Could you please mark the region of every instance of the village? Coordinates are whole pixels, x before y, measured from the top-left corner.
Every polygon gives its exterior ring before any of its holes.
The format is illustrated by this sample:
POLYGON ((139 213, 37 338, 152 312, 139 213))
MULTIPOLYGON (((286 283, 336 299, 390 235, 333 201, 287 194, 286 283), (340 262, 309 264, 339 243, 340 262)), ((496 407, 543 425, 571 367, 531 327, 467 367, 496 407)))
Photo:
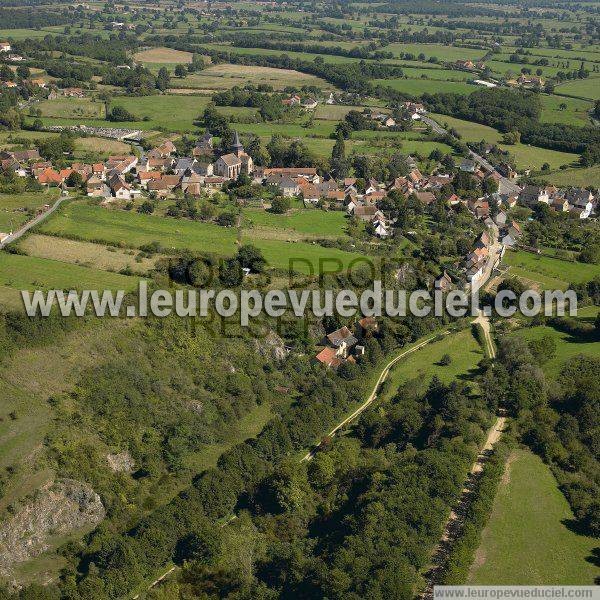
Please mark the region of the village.
MULTIPOLYGON (((521 247, 522 228, 509 214, 516 205, 533 209, 541 203, 553 211, 572 214, 574 218, 587 219, 594 215, 599 196, 588 189, 513 184, 514 193, 500 192, 498 184, 504 177, 496 170, 487 170, 475 160, 464 158, 452 171, 440 164, 428 176, 421 173, 414 158, 407 156, 408 173, 387 182, 374 180, 358 181, 356 177, 336 178, 327 173, 321 174, 316 167, 257 167, 246 151, 236 131, 228 153, 220 150, 209 132, 198 136, 189 155, 180 156, 174 143, 168 140, 142 154, 111 156, 106 161, 92 164, 72 163, 69 168, 58 169, 49 161, 42 160, 37 149, 0 152, 1 169, 22 178, 32 178, 45 188, 60 188, 62 197, 82 193, 106 207, 141 200, 153 203, 174 197, 209 198, 231 183, 243 178, 252 185, 268 190, 272 197, 294 199, 309 208, 343 212, 382 243, 393 239, 397 232, 395 220, 387 208, 386 199, 394 193, 411 199, 425 211, 440 203, 446 211, 467 211, 475 221, 480 222, 483 230, 461 261, 443 270, 435 280, 435 288, 446 292, 455 287, 466 289, 479 285, 500 262, 506 249, 521 247), (458 178, 470 178, 483 189, 494 190, 477 197, 461 198, 451 187, 458 178)), ((345 331, 334 336, 337 341, 326 347, 317 358, 325 364, 335 366, 353 356, 349 351, 355 344, 345 331)), ((423 114, 422 106, 408 106, 416 114, 423 114)), ((0 242, 12 233, 0 233, 0 242)), ((263 209, 270 210, 270 205, 263 202, 263 209)), ((512 172, 512 181, 516 182, 516 174, 512 172)), ((317 210, 313 218, 320 219, 317 210)), ((49 210, 47 204, 40 211, 49 210)))

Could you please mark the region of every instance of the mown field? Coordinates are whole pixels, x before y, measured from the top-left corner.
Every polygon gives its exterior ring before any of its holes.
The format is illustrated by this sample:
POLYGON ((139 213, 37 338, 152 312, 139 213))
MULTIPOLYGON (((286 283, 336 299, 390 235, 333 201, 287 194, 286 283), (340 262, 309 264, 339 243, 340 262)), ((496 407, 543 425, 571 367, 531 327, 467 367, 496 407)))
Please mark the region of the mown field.
MULTIPOLYGON (((151 215, 143 215, 133 212, 110 210, 86 203, 73 202, 54 215, 40 227, 40 232, 48 234, 119 246, 136 248, 157 241, 166 249, 186 249, 226 256, 234 255, 237 248, 237 231, 233 228, 226 228, 210 223, 167 218, 151 215)), ((263 239, 253 234, 252 230, 244 230, 241 241, 252 243, 262 250, 270 266, 287 270, 291 259, 297 259, 305 262, 297 262, 298 270, 305 272, 318 268, 320 258, 325 257, 339 260, 344 267, 361 255, 331 248, 325 249, 319 245, 302 242, 289 243, 281 240, 263 239)))
POLYGON ((515 450, 509 458, 505 474, 500 484, 489 523, 483 532, 481 545, 476 554, 469 578, 468 583, 474 585, 593 585, 599 570, 594 565, 594 550, 597 546, 597 540, 579 535, 568 527, 574 517, 550 470, 539 457, 527 450, 515 450))
POLYGON ((96 289, 101 290, 108 289, 129 291, 135 288, 138 282, 138 278, 99 270, 65 262, 37 257, 11 254, 0 252, 0 285, 20 290, 53 289, 96 289))
MULTIPOLYGON (((527 341, 540 339, 549 336, 556 342, 556 356, 544 364, 542 368, 547 376, 555 379, 559 377, 560 369, 564 362, 580 354, 600 357, 600 345, 597 341, 589 340, 583 340, 575 338, 569 334, 558 330, 549 326, 537 326, 535 327, 527 327, 519 330, 513 335, 526 339, 527 341)), ((579 309, 577 318, 585 322, 592 322, 599 311, 599 307, 584 307, 579 309)))
POLYGON ((563 260, 542 255, 538 255, 528 252, 519 250, 507 252, 503 260, 504 264, 510 267, 509 273, 533 284, 540 289, 565 289, 569 283, 579 283, 591 280, 600 273, 600 265, 587 264, 563 260))
POLYGON ((600 80, 596 78, 590 78, 588 79, 576 80, 567 82, 560 85, 555 88, 555 92, 579 98, 594 100, 600 99, 600 80))
POLYGON ((541 175, 539 179, 557 186, 575 186, 586 187, 590 185, 600 188, 600 165, 596 167, 568 169, 560 170, 550 173, 545 173, 541 175))
POLYGON ((47 204, 53 204, 58 196, 58 190, 54 189, 43 192, 28 192, 17 194, 0 194, 0 232, 8 233, 19 228, 26 222, 31 219, 31 215, 39 208, 47 204))
POLYGON ((276 234, 288 235, 294 233, 306 236, 325 237, 332 237, 336 238, 343 237, 347 221, 346 213, 342 211, 325 211, 314 209, 297 208, 285 215, 271 213, 261 209, 244 209, 243 214, 244 218, 243 225, 247 235, 269 237, 276 234))
POLYGON ((401 385, 413 380, 421 385, 427 385, 434 375, 447 384, 455 378, 470 380, 476 372, 479 361, 485 357, 482 349, 469 328, 456 333, 450 333, 442 338, 427 345, 398 362, 390 371, 384 390, 381 396, 385 399, 393 396, 401 385), (445 354, 449 354, 452 362, 448 365, 441 365, 440 361, 445 354))

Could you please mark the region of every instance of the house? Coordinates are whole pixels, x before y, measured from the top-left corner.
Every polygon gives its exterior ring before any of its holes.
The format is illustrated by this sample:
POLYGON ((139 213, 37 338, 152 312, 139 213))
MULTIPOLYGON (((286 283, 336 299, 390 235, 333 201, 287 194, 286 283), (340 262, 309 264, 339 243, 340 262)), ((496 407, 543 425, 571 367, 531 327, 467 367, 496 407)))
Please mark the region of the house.
POLYGON ((193 174, 199 175, 204 177, 208 176, 212 176, 214 172, 214 168, 212 162, 196 161, 192 166, 191 170, 193 174))
POLYGON ((300 193, 305 203, 307 202, 315 204, 320 200, 321 196, 321 192, 319 188, 314 184, 308 182, 300 185, 300 193))
POLYGON ((181 188, 185 195, 198 196, 202 194, 205 180, 205 177, 195 173, 188 176, 184 176, 181 182, 181 188))
POLYGON ((425 191, 421 191, 423 192, 414 192, 414 193, 416 197, 421 203, 425 205, 429 205, 435 202, 436 199, 434 194, 431 192, 425 191))
POLYGON ((106 166, 102 163, 94 163, 92 166, 92 175, 101 178, 99 179, 104 179, 106 171, 106 166))
POLYGON ((267 177, 272 174, 286 175, 295 178, 302 178, 310 181, 313 183, 319 183, 319 180, 316 168, 310 168, 306 167, 302 168, 292 167, 279 167, 275 168, 265 168, 263 171, 263 176, 267 177))
POLYGON ((174 144, 169 140, 167 140, 159 146, 153 149, 150 153, 154 153, 153 156, 157 156, 165 158, 170 156, 176 152, 176 148, 174 144))
POLYGON ((578 213, 581 219, 588 218, 593 209, 593 194, 589 190, 580 188, 573 188, 565 191, 565 198, 569 205, 569 210, 573 212, 578 213))
POLYGON ((203 136, 199 138, 195 146, 192 151, 192 155, 197 158, 202 157, 211 156, 214 150, 213 145, 213 136, 207 131, 203 136))
POLYGON ((97 177, 93 176, 87 181, 86 190, 87 196, 96 197, 109 198, 111 194, 110 190, 104 181, 97 177))
POLYGON ((378 210, 376 206, 361 206, 359 205, 354 208, 352 212, 354 216, 361 220, 370 222, 377 218, 383 219, 384 215, 378 210))
POLYGON ((541 77, 537 76, 526 75, 522 74, 524 75, 519 76, 517 80, 517 84, 524 87, 541 87, 544 85, 544 81, 541 77))
POLYGON ((347 326, 343 326, 343 327, 327 335, 327 339, 332 346, 337 349, 337 355, 346 358, 350 349, 359 342, 347 326))
POLYGON ((52 186, 58 186, 62 184, 63 180, 58 172, 50 167, 43 170, 37 177, 38 181, 41 185, 52 186))
POLYGON ((38 78, 31 80, 31 84, 42 88, 46 88, 47 87, 47 83, 44 79, 38 78))
POLYGON ((173 170, 176 174, 181 175, 185 174, 188 170, 191 173, 193 166, 195 162, 195 158, 186 157, 178 158, 173 168, 173 170))
POLYGON ((569 211, 569 203, 567 199, 563 196, 558 195, 553 198, 550 204, 551 208, 558 212, 565 212, 569 211))
POLYGON ((474 214, 476 218, 481 219, 485 219, 489 217, 490 213, 489 201, 483 199, 479 199, 475 201, 468 201, 468 207, 470 211, 474 214))
POLYGON ((171 168, 173 161, 171 158, 155 157, 148 157, 141 163, 141 167, 148 171, 155 170, 161 171, 165 171, 171 168))
POLYGON ((71 87, 61 90, 62 95, 66 97, 72 97, 81 98, 85 97, 85 92, 82 88, 76 87, 71 87))
POLYGON ((134 155, 114 155, 108 157, 106 164, 106 169, 109 171, 116 171, 121 174, 125 174, 131 171, 138 163, 138 158, 134 155))
POLYGON ((282 100, 282 104, 285 106, 293 106, 301 104, 301 100, 300 96, 296 95, 293 95, 288 98, 282 100))
POLYGON ((293 179, 286 175, 271 174, 265 181, 265 185, 273 186, 277 187, 280 194, 286 197, 290 197, 298 195, 300 192, 300 185, 293 179))
POLYGON ((327 100, 326 99, 326 104, 331 105, 333 105, 335 102, 335 98, 333 92, 330 92, 330 94, 327 100))
POLYGON ((443 293, 448 291, 453 288, 453 283, 452 279, 445 269, 442 274, 437 277, 434 281, 434 286, 436 290, 441 290, 443 293))
POLYGON ((458 60, 454 63, 456 68, 460 69, 469 70, 474 70, 475 68, 475 63, 472 62, 474 61, 468 60, 458 60))
POLYGON ((390 234, 388 230, 387 226, 382 220, 377 220, 373 222, 375 235, 380 238, 387 238, 390 234))
POLYGON ((476 164, 473 160, 467 159, 463 159, 459 167, 461 171, 469 173, 475 173, 476 169, 476 164))
POLYGON ((548 190, 543 187, 532 185, 525 185, 519 195, 519 202, 523 205, 529 207, 533 207, 539 202, 543 202, 549 205, 549 197, 548 190))
POLYGON ((306 109, 311 110, 316 108, 318 104, 317 100, 312 98, 308 98, 302 102, 301 106, 306 109))
POLYGON ((113 177, 109 183, 109 186, 114 197, 121 200, 131 200, 132 196, 131 191, 131 186, 119 177, 113 177))
POLYGON ((147 190, 152 193, 159 197, 166 197, 169 193, 169 187, 162 177, 159 179, 153 179, 147 183, 147 190))
POLYGON ((418 185, 424 178, 420 171, 416 168, 415 168, 411 170, 407 176, 407 179, 414 185, 418 185))
POLYGON ((17 161, 22 162, 29 162, 40 159, 39 153, 37 149, 28 149, 30 150, 17 151, 13 151, 8 153, 10 157, 17 161))
POLYGON ((0 169, 5 172, 11 172, 20 177, 26 177, 28 174, 27 167, 12 158, 8 158, 0 161, 0 169))
POLYGON ((330 347, 326 347, 315 356, 316 360, 327 367, 336 369, 344 362, 342 358, 339 357, 336 349, 330 347))
POLYGON ((183 176, 176 174, 171 175, 163 175, 161 180, 166 186, 169 191, 171 191, 180 185, 183 176))
POLYGON ((162 173, 159 171, 138 171, 137 174, 138 180, 141 186, 147 188, 148 183, 154 180, 158 180, 162 178, 162 173))
POLYGON ((207 176, 204 181, 204 184, 209 193, 212 193, 221 189, 226 180, 226 178, 218 176, 207 176))
POLYGON ((10 52, 12 49, 11 44, 8 42, 0 42, 0 52, 10 52))
POLYGON ((507 216, 505 212, 500 210, 494 218, 494 221, 497 226, 501 227, 505 225, 507 220, 507 216))

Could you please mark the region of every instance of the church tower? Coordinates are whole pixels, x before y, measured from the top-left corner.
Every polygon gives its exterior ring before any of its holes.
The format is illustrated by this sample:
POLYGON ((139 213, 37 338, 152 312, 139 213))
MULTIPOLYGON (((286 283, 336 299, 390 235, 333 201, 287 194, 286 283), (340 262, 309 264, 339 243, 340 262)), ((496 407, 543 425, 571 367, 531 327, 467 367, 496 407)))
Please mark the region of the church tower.
POLYGON ((238 131, 234 131, 234 139, 233 143, 231 147, 232 153, 236 155, 237 157, 241 157, 244 153, 244 149, 239 139, 238 131))

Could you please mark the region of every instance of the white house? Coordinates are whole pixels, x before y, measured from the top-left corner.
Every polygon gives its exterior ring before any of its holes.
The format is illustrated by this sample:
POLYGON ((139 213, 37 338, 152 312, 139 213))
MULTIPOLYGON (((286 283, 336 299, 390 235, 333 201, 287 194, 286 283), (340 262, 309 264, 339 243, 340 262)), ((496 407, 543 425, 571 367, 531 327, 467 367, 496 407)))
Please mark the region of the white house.
POLYGON ((0 42, 0 52, 7 52, 11 51, 12 48, 9 42, 0 42))

